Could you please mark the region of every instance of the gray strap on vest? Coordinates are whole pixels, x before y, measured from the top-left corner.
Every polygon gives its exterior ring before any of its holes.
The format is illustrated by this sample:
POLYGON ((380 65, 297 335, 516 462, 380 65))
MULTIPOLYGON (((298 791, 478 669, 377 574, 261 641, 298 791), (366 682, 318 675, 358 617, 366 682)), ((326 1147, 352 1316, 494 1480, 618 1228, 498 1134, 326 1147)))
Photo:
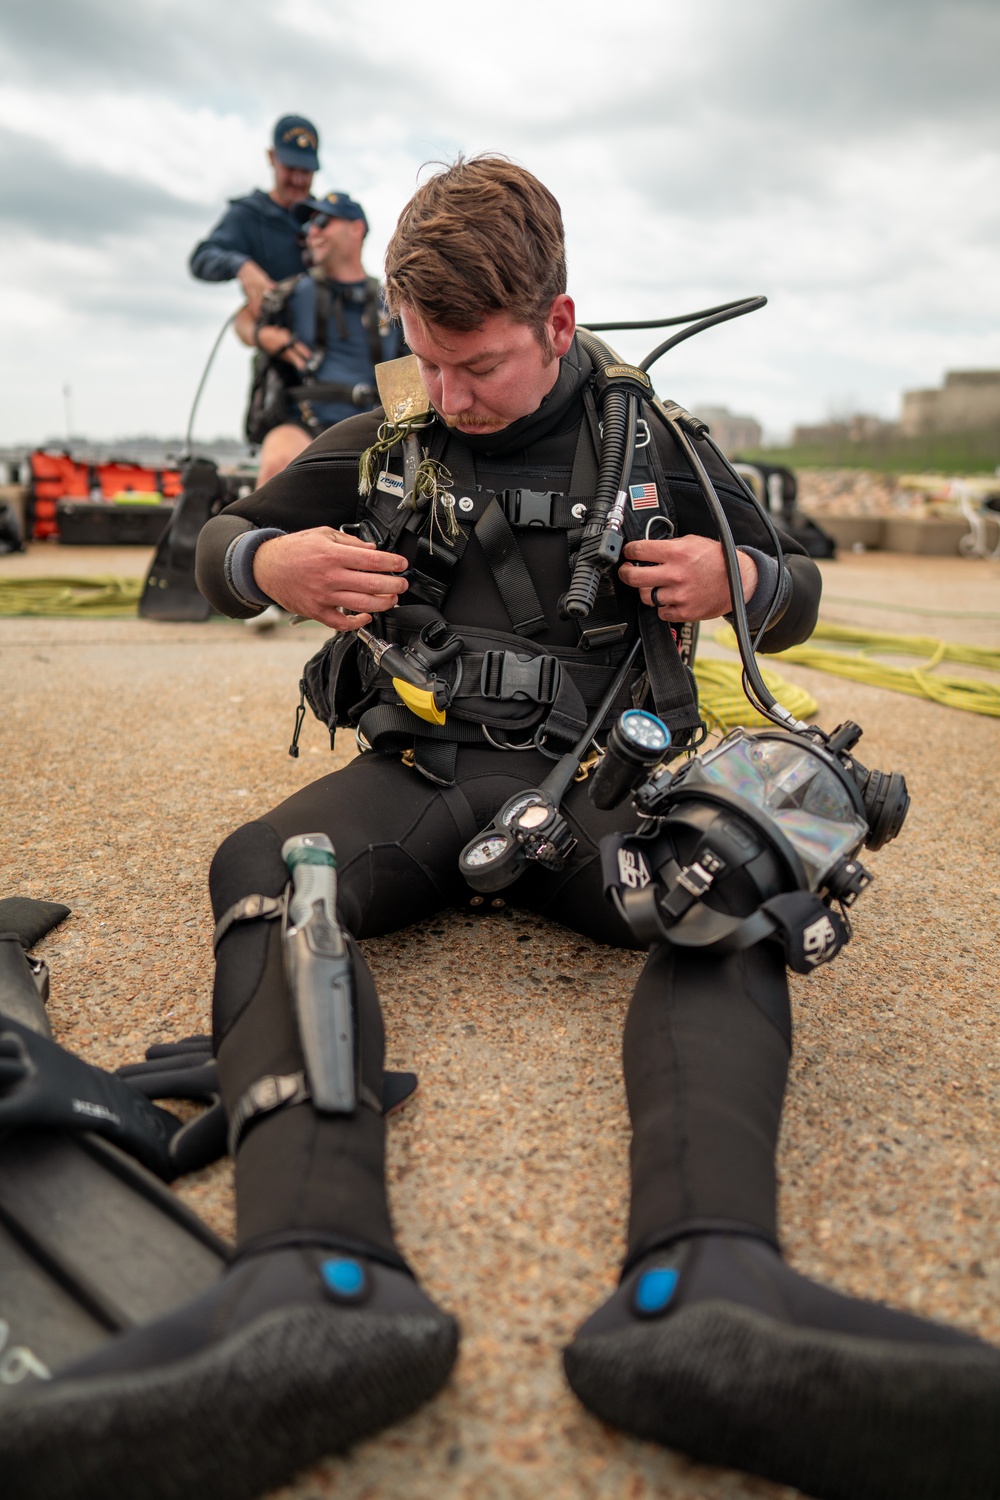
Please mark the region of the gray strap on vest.
MULTIPOLYGON (((249 1124, 260 1115, 292 1107, 310 1100, 312 1096, 304 1072, 300 1071, 293 1074, 263 1076, 252 1083, 239 1099, 230 1114, 228 1144, 230 1154, 234 1155, 249 1124)), ((372 1091, 362 1083, 359 1092, 359 1100, 381 1116, 381 1105, 372 1091)))
POLYGON ((217 950, 224 936, 235 923, 257 920, 271 920, 282 915, 284 908, 284 897, 271 897, 258 894, 251 894, 234 903, 223 915, 216 925, 213 935, 213 951, 217 950))

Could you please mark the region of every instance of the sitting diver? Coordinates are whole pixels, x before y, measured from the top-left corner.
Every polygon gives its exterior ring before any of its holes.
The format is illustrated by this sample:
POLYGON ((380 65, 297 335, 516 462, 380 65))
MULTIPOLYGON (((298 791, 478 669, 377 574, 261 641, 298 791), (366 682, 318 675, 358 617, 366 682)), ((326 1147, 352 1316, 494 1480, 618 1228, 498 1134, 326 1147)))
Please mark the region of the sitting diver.
MULTIPOLYGON (((262 408, 268 406, 267 393, 272 389, 271 410, 261 410, 253 438, 263 431, 257 484, 259 488, 308 446, 314 437, 331 425, 378 404, 374 366, 402 352, 398 328, 390 326, 378 279, 366 276, 362 260, 362 246, 369 228, 362 206, 343 192, 331 192, 321 200, 308 200, 301 208, 310 211, 306 234, 310 270, 280 284, 264 295, 254 337, 259 349, 270 357, 274 381, 259 383, 262 408)), ((247 428, 256 421, 252 405, 247 428)))
MULTIPOLYGON (((21 1497, 127 1494, 140 1464, 145 1496, 206 1495, 243 1500, 410 1412, 444 1383, 457 1350, 457 1326, 425 1296, 393 1239, 384 1172, 382 1011, 358 943, 451 907, 479 903, 458 873, 458 855, 513 793, 536 787, 632 662, 608 715, 647 702, 683 746, 701 723, 684 649, 691 623, 729 612, 733 602, 721 546, 665 409, 641 399, 619 497, 626 561, 604 573, 584 615, 567 606, 601 473, 603 387, 642 391, 641 371, 609 363, 574 321, 558 203, 531 174, 499 157, 460 160, 423 183, 403 212, 387 253, 386 285, 431 403, 418 417, 358 415, 329 430, 268 485, 210 520, 198 541, 198 584, 219 611, 245 619, 274 602, 334 629, 334 716, 361 730, 363 753, 226 838, 209 872, 216 926, 215 1047, 236 1161, 236 1258, 218 1288, 169 1318, 125 1337, 4 1412, 0 1449, 5 1474, 21 1497), (327 1078, 307 1017, 313 959, 354 1013, 346 1100, 319 1100, 312 1078, 327 1078), (441 715, 414 712, 358 634, 370 624, 399 648, 450 664, 452 697, 441 715), (291 945, 317 920, 311 958, 291 945)), ((790 1052, 790 1013, 783 951, 763 940, 740 952, 653 946, 625 1022, 624 1067, 633 1132, 628 1250, 619 1290, 587 1321, 565 1354, 570 1383, 594 1412, 629 1430, 836 1500, 895 1500, 997 1494, 997 1460, 983 1457, 1000 1406, 1000 1354, 960 1333, 819 1287, 786 1265, 777 1238, 775 1152, 790 1052)), ((701 447, 736 543, 748 620, 771 652, 808 638, 816 618, 821 581, 816 567, 789 538, 781 565, 762 519, 707 443, 701 447)), ((597 840, 634 824, 634 814, 595 810, 584 783, 570 785, 561 808, 576 845, 559 870, 533 865, 507 898, 600 942, 630 944, 630 931, 604 895, 597 840)))

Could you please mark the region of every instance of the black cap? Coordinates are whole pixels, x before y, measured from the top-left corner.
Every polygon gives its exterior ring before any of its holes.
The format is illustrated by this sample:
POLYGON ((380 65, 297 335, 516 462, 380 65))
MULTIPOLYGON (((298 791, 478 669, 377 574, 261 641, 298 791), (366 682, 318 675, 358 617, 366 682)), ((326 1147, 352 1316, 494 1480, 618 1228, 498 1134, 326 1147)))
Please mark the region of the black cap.
POLYGON ((283 165, 314 173, 319 167, 318 151, 319 137, 315 126, 305 117, 290 115, 278 120, 274 128, 273 145, 275 156, 283 165))
POLYGON ((368 227, 367 218, 361 205, 344 192, 333 191, 328 193, 322 198, 307 198, 298 207, 300 212, 305 212, 312 216, 317 215, 354 221, 363 221, 367 233, 368 227))

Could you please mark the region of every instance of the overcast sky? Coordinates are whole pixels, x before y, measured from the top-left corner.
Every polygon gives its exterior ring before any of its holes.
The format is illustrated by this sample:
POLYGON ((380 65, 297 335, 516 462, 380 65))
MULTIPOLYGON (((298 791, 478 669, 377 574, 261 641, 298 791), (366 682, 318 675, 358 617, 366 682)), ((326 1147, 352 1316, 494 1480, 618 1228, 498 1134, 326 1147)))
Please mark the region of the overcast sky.
MULTIPOLYGON (((187 254, 218 218, 227 198, 269 184, 264 152, 276 116, 301 110, 321 131, 319 190, 345 189, 363 201, 371 223, 365 263, 376 272, 391 229, 425 162, 486 149, 501 150, 534 170, 560 198, 567 227, 570 282, 581 320, 664 316, 748 293, 766 293, 766 310, 693 339, 655 367, 658 389, 689 405, 716 403, 758 416, 772 434, 852 408, 896 416, 901 389, 938 384, 946 368, 1000 367, 1000 3, 988 0, 700 0, 696 6, 665 0, 504 0, 493 7, 449 0, 251 0, 211 6, 188 0, 0 0, 0 442, 34 441, 64 432, 63 385, 71 385, 73 430, 95 437, 180 433, 216 330, 238 303, 238 284, 196 283, 187 272, 187 254)), ((240 433, 249 354, 227 334, 204 395, 196 431, 203 437, 240 433)), ((655 335, 619 336, 620 352, 639 358, 655 335)))

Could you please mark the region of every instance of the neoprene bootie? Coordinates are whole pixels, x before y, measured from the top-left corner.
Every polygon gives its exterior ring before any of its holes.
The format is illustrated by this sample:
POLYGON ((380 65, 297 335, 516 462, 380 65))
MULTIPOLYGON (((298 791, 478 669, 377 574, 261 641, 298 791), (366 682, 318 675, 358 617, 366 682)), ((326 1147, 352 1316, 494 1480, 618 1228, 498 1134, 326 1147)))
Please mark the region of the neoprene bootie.
POLYGON ((647 1256, 626 1274, 616 1292, 582 1327, 563 1355, 567 1377, 578 1398, 600 1418, 637 1436, 681 1450, 700 1461, 737 1468, 798 1488, 818 1500, 996 1500, 1000 1487, 1000 1351, 958 1331, 828 1290, 791 1270, 770 1243, 749 1237, 714 1234, 685 1239, 647 1256))
POLYGON ((249 1500, 290 1479, 295 1472, 407 1416, 439 1389, 448 1376, 457 1351, 458 1326, 423 1294, 409 1273, 373 1259, 318 1246, 274 1250, 238 1260, 215 1288, 164 1319, 124 1335, 43 1385, 0 1402, 0 1468, 5 1493, 30 1500, 249 1500))

